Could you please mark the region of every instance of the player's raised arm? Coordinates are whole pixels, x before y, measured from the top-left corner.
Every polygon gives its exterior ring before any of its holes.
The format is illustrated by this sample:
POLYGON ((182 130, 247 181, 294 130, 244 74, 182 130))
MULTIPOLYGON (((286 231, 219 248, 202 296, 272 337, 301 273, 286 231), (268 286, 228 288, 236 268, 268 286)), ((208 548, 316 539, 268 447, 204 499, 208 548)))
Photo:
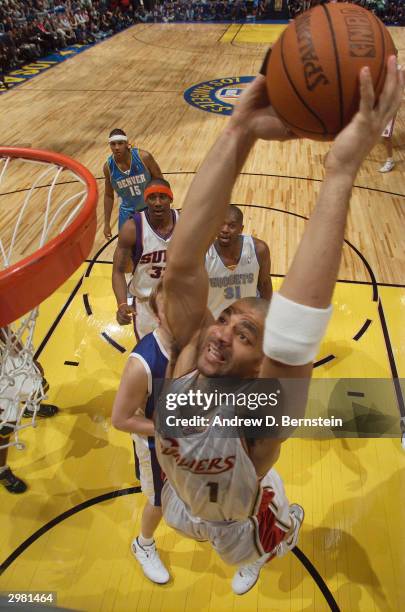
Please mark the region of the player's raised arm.
POLYGON ((117 302, 117 309, 116 316, 117 320, 120 325, 125 325, 132 322, 132 315, 135 314, 135 309, 127 304, 127 284, 125 276, 129 261, 131 261, 131 252, 136 240, 136 231, 135 224, 131 221, 127 221, 123 226, 119 233, 117 246, 113 258, 112 285, 117 302))
POLYGON ((372 82, 369 69, 363 68, 360 75, 361 102, 359 110, 350 123, 337 137, 326 159, 326 175, 316 204, 288 273, 280 289, 280 293, 273 296, 265 326, 264 351, 267 356, 263 364, 261 375, 265 377, 308 376, 331 314, 331 302, 340 263, 345 229, 352 187, 358 171, 365 157, 378 140, 382 129, 400 106, 404 84, 404 71, 397 71, 395 55, 388 59, 388 71, 383 91, 376 106, 372 82))
POLYGON ((235 181, 251 149, 258 138, 270 140, 283 140, 292 136, 279 119, 274 116, 267 97, 265 76, 259 75, 245 91, 227 126, 216 142, 197 173, 188 191, 182 213, 168 250, 168 263, 164 278, 165 304, 169 324, 177 343, 180 347, 184 346, 201 326, 206 313, 208 290, 208 281, 205 269, 205 255, 209 246, 214 240, 222 224, 235 181))
MULTIPOLYGON (((284 411, 291 416, 301 416, 305 409, 307 391, 314 361, 331 315, 331 302, 340 263, 345 229, 352 187, 357 173, 364 158, 378 140, 382 128, 399 107, 404 84, 404 73, 397 72, 395 57, 391 57, 388 63, 388 73, 383 92, 376 106, 369 70, 362 70, 360 77, 361 98, 360 109, 351 122, 337 137, 327 157, 326 164, 326 175, 316 204, 287 275, 278 293, 273 295, 265 323, 263 349, 265 355, 260 372, 262 378, 279 378, 283 387, 284 411), (299 384, 293 383, 285 384, 285 379, 303 379, 299 384)), ((277 459, 282 440, 264 439, 258 441, 250 450, 250 455, 258 474, 266 472, 277 459)))

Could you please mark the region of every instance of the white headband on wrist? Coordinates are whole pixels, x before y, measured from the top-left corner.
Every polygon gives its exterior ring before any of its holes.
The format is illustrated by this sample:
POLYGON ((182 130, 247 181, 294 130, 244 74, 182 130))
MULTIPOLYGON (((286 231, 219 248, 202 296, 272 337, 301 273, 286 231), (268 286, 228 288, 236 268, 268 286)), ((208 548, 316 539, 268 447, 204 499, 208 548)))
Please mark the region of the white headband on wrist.
POLYGON ((128 141, 128 137, 125 135, 121 134, 117 134, 110 137, 109 138, 108 142, 110 143, 122 141, 128 141))

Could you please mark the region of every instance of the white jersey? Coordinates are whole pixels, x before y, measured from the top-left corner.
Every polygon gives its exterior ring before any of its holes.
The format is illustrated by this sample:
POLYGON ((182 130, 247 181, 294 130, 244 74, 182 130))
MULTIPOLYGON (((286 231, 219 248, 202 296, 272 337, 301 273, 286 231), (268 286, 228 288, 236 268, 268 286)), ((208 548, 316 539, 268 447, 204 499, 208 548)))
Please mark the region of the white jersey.
POLYGON ((209 287, 208 306, 215 318, 226 308, 239 299, 246 297, 256 297, 257 293, 257 285, 260 266, 258 261, 253 236, 242 235, 243 242, 239 262, 233 270, 227 268, 221 259, 213 243, 206 254, 206 268, 209 278, 209 287))
MULTIPOLYGON (((136 243, 133 249, 132 255, 134 266, 134 273, 129 288, 131 294, 140 299, 147 299, 158 282, 164 272, 166 265, 166 254, 167 248, 173 233, 172 231, 169 236, 164 237, 151 227, 145 210, 134 214, 133 216, 136 228, 136 243)), ((178 212, 172 208, 173 222, 173 229, 178 218, 178 212)))
MULTIPOLYGON (((247 453, 237 432, 234 437, 221 435, 223 431, 229 432, 229 428, 214 423, 216 419, 231 418, 235 416, 235 408, 231 406, 218 406, 209 415, 210 423, 206 428, 183 431, 183 435, 179 435, 179 430, 164 424, 169 414, 159 402, 156 414, 156 427, 155 436, 158 461, 168 481, 191 515, 207 521, 229 521, 242 520, 255 515, 262 499, 260 483, 253 464, 247 453), (172 429, 176 437, 166 437, 166 431, 172 429)), ((180 388, 183 393, 185 388, 194 384, 198 376, 198 371, 171 382, 170 391, 180 388)), ((175 418, 181 416, 176 409, 169 415, 175 418)), ((182 416, 190 413, 191 407, 187 407, 182 416)))

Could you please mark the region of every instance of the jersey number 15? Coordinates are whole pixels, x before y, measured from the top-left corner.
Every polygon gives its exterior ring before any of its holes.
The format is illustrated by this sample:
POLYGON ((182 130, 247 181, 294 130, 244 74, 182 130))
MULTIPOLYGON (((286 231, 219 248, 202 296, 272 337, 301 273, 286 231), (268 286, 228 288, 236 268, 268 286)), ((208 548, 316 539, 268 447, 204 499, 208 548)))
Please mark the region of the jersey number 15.
POLYGON ((137 186, 131 186, 129 187, 131 195, 131 196, 136 197, 141 195, 141 189, 137 186))

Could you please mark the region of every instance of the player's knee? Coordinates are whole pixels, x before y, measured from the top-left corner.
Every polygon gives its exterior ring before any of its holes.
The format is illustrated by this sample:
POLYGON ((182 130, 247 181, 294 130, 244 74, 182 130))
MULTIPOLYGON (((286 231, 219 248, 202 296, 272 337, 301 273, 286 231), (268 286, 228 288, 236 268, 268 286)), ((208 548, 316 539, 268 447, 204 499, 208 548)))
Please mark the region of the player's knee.
POLYGON ((287 365, 298 366, 310 363, 314 360, 318 352, 320 343, 324 335, 332 313, 332 305, 325 309, 311 307, 294 302, 277 293, 273 297, 266 319, 263 346, 264 353, 273 360, 287 365))

